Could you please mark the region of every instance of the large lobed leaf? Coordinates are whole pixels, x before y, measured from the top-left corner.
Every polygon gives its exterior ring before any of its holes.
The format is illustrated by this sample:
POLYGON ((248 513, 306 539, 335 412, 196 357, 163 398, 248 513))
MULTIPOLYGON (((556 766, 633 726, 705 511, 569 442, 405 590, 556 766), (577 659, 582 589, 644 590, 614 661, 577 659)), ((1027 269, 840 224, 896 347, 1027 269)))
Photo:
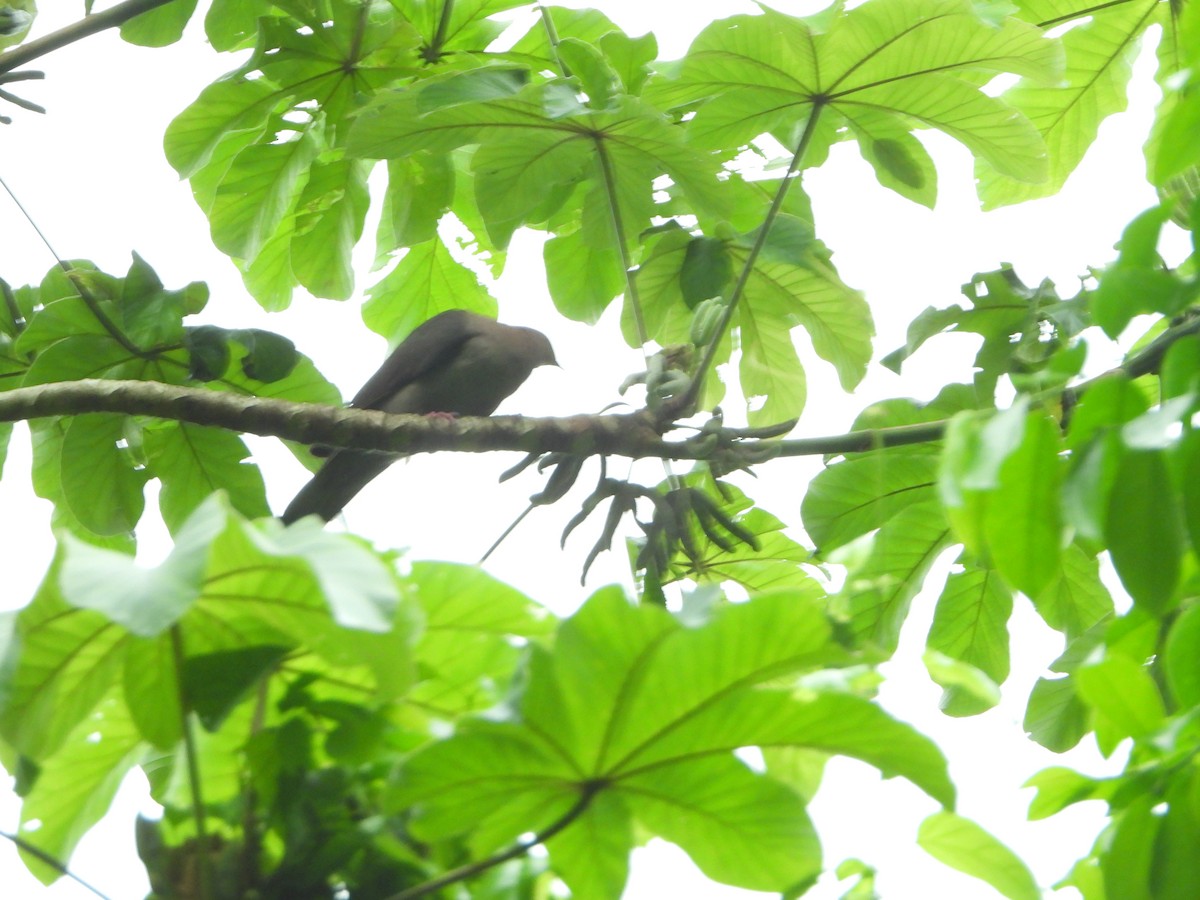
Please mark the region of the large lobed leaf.
POLYGON ((929 741, 867 701, 845 693, 819 693, 779 687, 791 675, 844 663, 850 658, 835 640, 820 603, 785 590, 756 596, 752 602, 724 607, 706 624, 688 629, 659 608, 631 606, 618 589, 604 589, 560 627, 553 651, 534 650, 516 714, 510 721, 465 721, 455 736, 417 751, 404 766, 389 801, 394 808, 415 810, 414 831, 428 841, 468 834, 475 853, 486 853, 527 831, 547 828, 569 815, 579 815, 549 845, 552 863, 574 891, 597 897, 622 885, 635 822, 681 845, 711 878, 760 890, 787 890, 808 882, 819 872, 819 850, 801 797, 772 776, 753 773, 732 755, 743 746, 808 748, 863 758, 889 775, 905 775, 945 805, 954 801, 941 756, 929 741), (604 839, 586 844, 600 857, 582 865, 584 835, 600 827, 608 822, 604 839))

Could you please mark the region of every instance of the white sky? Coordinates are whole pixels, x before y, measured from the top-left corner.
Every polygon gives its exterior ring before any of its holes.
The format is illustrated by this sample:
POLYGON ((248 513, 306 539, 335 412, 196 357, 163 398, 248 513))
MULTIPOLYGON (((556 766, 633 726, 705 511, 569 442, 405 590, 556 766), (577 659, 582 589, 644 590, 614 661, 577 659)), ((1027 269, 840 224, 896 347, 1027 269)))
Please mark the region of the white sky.
MULTIPOLYGON (((204 318, 223 325, 268 327, 286 334, 349 396, 383 358, 384 341, 364 331, 354 301, 344 304, 298 297, 290 312, 272 317, 258 311, 231 264, 212 247, 203 216, 163 158, 160 139, 168 121, 234 62, 211 52, 194 26, 183 44, 160 51, 131 47, 107 32, 38 61, 48 80, 17 85, 16 91, 48 107, 49 116, 15 113, 16 123, 0 131, 0 176, 7 181, 64 258, 87 257, 114 274, 124 272, 134 249, 153 265, 169 288, 206 279, 214 295, 204 318)), ((1145 180, 1140 148, 1156 95, 1144 56, 1130 113, 1113 118, 1101 130, 1100 145, 1056 198, 985 214, 978 212, 967 151, 937 133, 921 135, 939 163, 938 209, 927 211, 882 189, 852 147, 836 147, 829 163, 804 181, 814 199, 818 230, 846 283, 865 291, 876 315, 878 356, 901 344, 907 322, 926 306, 960 302, 959 286, 974 274, 1011 261, 1028 284, 1050 276, 1067 295, 1087 266, 1107 262, 1124 223, 1156 200, 1145 180)), ((937 587, 918 598, 880 701, 889 711, 933 736, 947 753, 960 793, 960 812, 989 828, 1028 861, 1043 887, 1055 882, 1090 845, 1100 823, 1098 804, 1038 823, 1024 822, 1030 792, 1018 788, 1031 773, 1050 765, 1072 765, 1094 773, 1114 769, 1086 748, 1064 759, 1025 741, 1019 726, 1029 688, 1060 647, 1023 600, 1016 603, 1013 671, 1000 708, 971 720, 948 720, 935 711, 940 690, 928 680, 919 661, 937 587)), ((412 547, 413 557, 474 561, 540 486, 532 476, 497 487, 494 477, 512 462, 507 455, 463 459, 447 454, 395 466, 350 507, 348 522, 383 545, 412 547), (457 499, 464 494, 487 499, 467 516, 457 499)), ((929 860, 915 845, 916 826, 935 804, 904 781, 884 782, 866 765, 836 760, 812 809, 831 869, 845 856, 857 856, 883 870, 877 885, 886 900, 915 897, 994 898, 992 889, 929 860)), ((641 361, 619 341, 614 314, 594 329, 557 320, 544 290, 538 239, 519 235, 498 293, 503 321, 534 324, 551 334, 564 370, 541 369, 501 411, 548 415, 595 411, 616 398, 616 387, 641 361)), ((488 564, 489 570, 560 613, 569 613, 597 586, 628 579, 623 553, 606 554, 596 563, 585 591, 578 584, 579 567, 599 526, 584 525, 560 555, 549 550, 573 508, 536 511, 488 564)), ((801 423, 802 434, 838 433, 869 401, 887 396, 930 397, 946 379, 968 380, 974 345, 967 338, 943 338, 928 346, 899 378, 877 366, 853 398, 844 397, 828 366, 811 366, 809 407, 801 423)), ((43 573, 52 549, 46 505, 28 495, 26 441, 18 430, 0 487, 0 563, 13 590, 0 609, 23 605, 43 573)), ((146 889, 132 846, 132 817, 146 802, 136 779, 125 787, 109 820, 81 844, 70 867, 114 898, 142 896, 146 889)), ((680 56, 696 31, 710 19, 751 8, 748 3, 600 0, 595 4, 632 34, 655 30, 663 56, 680 56)), ((660 843, 637 854, 628 899, 766 897, 713 884, 700 877, 681 852, 660 843)), ((0 196, 0 273, 14 285, 39 280, 54 262, 12 204, 0 196)), ((767 509, 798 526, 803 484, 818 468, 815 460, 773 462, 746 489, 767 509)), ((0 881, 7 897, 85 898, 93 896, 65 879, 48 891, 30 878, 7 842, 0 841, 0 881)), ((269 440, 253 447, 268 461, 268 496, 279 509, 307 475, 269 440)), ((72 21, 83 5, 46 2, 36 30, 44 34, 72 21)), ((0 792, 0 827, 13 832, 18 821, 15 798, 0 792)), ((847 888, 828 878, 808 896, 830 900, 847 888)), ((774 5, 785 12, 811 13, 819 5, 784 1, 774 5)), ((640 467, 641 478, 652 483, 662 472, 640 467)))

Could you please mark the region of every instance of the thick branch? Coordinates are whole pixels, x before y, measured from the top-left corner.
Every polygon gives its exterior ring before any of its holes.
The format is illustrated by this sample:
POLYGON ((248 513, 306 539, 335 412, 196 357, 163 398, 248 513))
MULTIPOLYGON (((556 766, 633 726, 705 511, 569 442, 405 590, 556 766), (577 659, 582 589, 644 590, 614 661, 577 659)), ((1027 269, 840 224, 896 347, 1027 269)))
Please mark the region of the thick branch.
POLYGON ((48 35, 20 45, 0 55, 0 74, 16 69, 35 59, 111 27, 118 27, 136 16, 167 4, 174 0, 126 0, 111 8, 88 16, 48 35))
MULTIPOLYGON (((945 431, 947 420, 789 440, 740 438, 734 429, 716 435, 705 432, 683 441, 666 440, 657 430, 650 413, 539 418, 508 416, 448 420, 276 400, 155 382, 87 379, 0 391, 0 422, 101 412, 150 416, 307 443, 398 453, 445 451, 474 452, 508 450, 684 460, 709 459, 716 453, 725 453, 727 461, 751 463, 768 458, 862 452, 877 448, 938 441, 945 431)), ((1117 368, 1063 391, 1064 407, 1070 407, 1088 388, 1114 373, 1135 378, 1156 370, 1169 346, 1184 336, 1200 333, 1200 316, 1179 322, 1117 368)))
MULTIPOLYGON (((684 441, 667 441, 655 431, 647 414, 575 416, 560 418, 531 418, 518 416, 468 417, 450 420, 242 396, 217 391, 142 381, 84 379, 15 389, 0 394, 0 421, 18 421, 43 417, 104 412, 157 417, 306 443, 403 453, 442 451, 479 452, 506 450, 616 455, 633 458, 700 459, 711 457, 713 446, 710 434, 684 441)), ((848 452, 938 439, 943 422, 788 441, 740 440, 729 449, 755 457, 780 455, 789 456, 848 452)))

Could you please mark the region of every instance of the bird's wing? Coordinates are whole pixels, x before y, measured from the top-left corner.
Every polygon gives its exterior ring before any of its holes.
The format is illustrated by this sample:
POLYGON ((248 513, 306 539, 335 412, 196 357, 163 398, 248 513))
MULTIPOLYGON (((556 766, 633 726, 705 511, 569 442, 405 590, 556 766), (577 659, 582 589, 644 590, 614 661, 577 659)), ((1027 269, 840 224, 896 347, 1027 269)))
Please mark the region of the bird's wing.
POLYGON ((379 408, 399 391, 454 355, 467 340, 478 332, 478 316, 463 310, 450 310, 437 315, 418 326, 396 349, 380 368, 363 386, 350 403, 354 407, 368 409, 379 408))

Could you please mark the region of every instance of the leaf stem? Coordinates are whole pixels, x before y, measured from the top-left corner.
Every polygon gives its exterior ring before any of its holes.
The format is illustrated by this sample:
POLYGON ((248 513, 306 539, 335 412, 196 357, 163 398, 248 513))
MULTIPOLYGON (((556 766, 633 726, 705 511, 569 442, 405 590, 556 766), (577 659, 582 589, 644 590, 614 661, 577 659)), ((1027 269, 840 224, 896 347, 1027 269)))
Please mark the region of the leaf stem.
POLYGON ((414 886, 390 896, 385 900, 415 900, 449 885, 464 881, 508 861, 524 855, 534 847, 547 841, 562 831, 584 813, 597 793, 607 784, 602 781, 584 783, 579 797, 573 806, 560 818, 542 831, 523 841, 519 841, 505 850, 484 859, 451 870, 438 877, 414 886))
POLYGON ((625 279, 627 295, 633 312, 639 340, 645 356, 645 346, 649 340, 628 248, 625 239, 625 234, 616 187, 616 177, 603 138, 598 135, 593 137, 608 203, 611 224, 625 279))
POLYGON ((196 830, 198 886, 201 900, 213 900, 213 876, 199 763, 189 704, 182 686, 184 655, 180 628, 177 623, 170 628, 171 647, 179 693, 179 703, 182 734, 187 765, 189 786, 196 830))
POLYGON ((101 12, 89 15, 53 33, 17 46, 0 54, 0 74, 20 67, 30 61, 111 27, 116 27, 141 14, 167 4, 173 0, 127 0, 101 12))
POLYGON ((690 408, 698 398, 703 381, 719 350, 723 338, 728 331, 737 307, 773 224, 778 215, 789 188, 799 170, 824 105, 824 100, 818 97, 815 101, 789 166, 784 175, 743 265, 715 334, 708 345, 687 389, 682 396, 668 407, 672 413, 690 408))
POLYGON ((571 77, 572 73, 569 66, 564 62, 559 53, 559 37, 548 8, 543 4, 539 4, 538 9, 548 41, 553 51, 563 77, 571 77))
POLYGON ((21 850, 29 854, 77 883, 102 900, 112 900, 109 897, 68 869, 63 863, 44 851, 25 840, 18 835, 0 831, 0 836, 10 841, 21 850))
POLYGON ((344 66, 351 75, 357 65, 362 48, 362 43, 369 17, 370 6, 371 0, 361 0, 358 17, 351 43, 344 66))
POLYGON ((0 177, 0 185, 9 196, 54 258, 57 264, 67 275, 68 279, 95 319, 123 349, 135 356, 145 358, 150 355, 131 341, 120 328, 105 312, 97 299, 78 278, 73 278, 73 268, 61 258, 37 224, 4 179, 0 177))
POLYGON ((446 39, 453 10, 454 0, 444 0, 435 32, 424 54, 426 61, 432 63, 440 60, 442 47, 446 39))

